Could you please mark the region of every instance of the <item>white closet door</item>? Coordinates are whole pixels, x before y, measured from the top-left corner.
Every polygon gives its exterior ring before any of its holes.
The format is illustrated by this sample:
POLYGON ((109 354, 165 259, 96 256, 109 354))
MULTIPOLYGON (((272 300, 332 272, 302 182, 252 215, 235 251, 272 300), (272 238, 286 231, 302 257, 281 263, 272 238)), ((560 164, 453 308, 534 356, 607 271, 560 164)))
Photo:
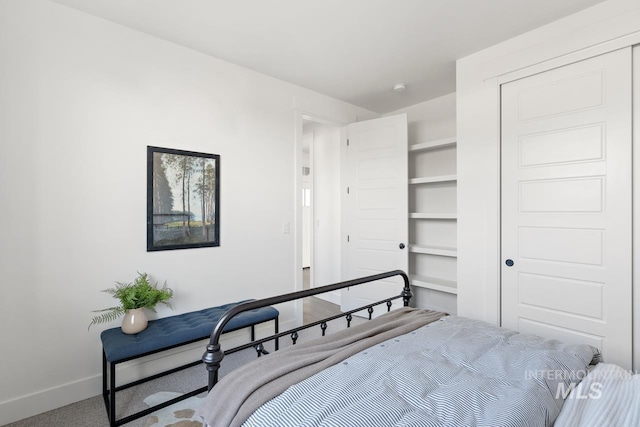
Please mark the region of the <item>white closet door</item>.
POLYGON ((630 369, 632 358, 632 209, 632 177, 631 124, 632 80, 631 48, 627 48, 502 85, 502 326, 573 343, 586 343, 599 348, 607 361, 630 369))
MULTIPOLYGON (((343 197, 344 232, 348 237, 343 250, 343 280, 351 279, 398 269, 408 272, 408 182, 408 154, 407 117, 405 113, 351 124, 347 126, 348 147, 346 151, 344 181, 349 190, 343 197)), ((342 311, 350 310, 400 293, 403 281, 398 277, 342 290, 342 311)), ((375 310, 374 315, 379 315, 386 311, 386 307, 375 310)), ((403 305, 395 301, 394 308, 403 305)))

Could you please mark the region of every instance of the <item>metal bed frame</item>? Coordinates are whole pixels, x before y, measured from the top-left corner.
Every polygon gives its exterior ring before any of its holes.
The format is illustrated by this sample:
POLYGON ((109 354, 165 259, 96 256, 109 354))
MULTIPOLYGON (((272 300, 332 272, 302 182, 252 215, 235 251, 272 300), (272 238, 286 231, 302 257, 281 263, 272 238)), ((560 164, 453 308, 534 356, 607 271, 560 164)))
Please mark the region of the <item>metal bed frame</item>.
POLYGON ((324 337, 328 322, 345 316, 347 323, 347 327, 350 327, 353 313, 367 310, 370 320, 374 311, 374 306, 385 304, 389 312, 394 300, 402 298, 404 306, 408 306, 413 295, 411 289, 409 279, 406 273, 400 270, 394 270, 389 272, 373 275, 329 285, 281 295, 269 298, 247 302, 236 306, 227 311, 219 320, 212 332, 209 343, 202 358, 208 372, 208 391, 210 391, 218 381, 218 372, 222 361, 225 355, 253 347, 256 351, 258 357, 268 353, 264 348, 264 343, 275 339, 275 350, 278 351, 278 339, 289 334, 294 346, 298 338, 299 331, 319 325, 324 337), (331 317, 256 340, 252 336, 252 341, 246 344, 223 351, 219 342, 225 325, 235 316, 246 311, 292 301, 320 294, 389 278, 399 275, 405 283, 402 292, 398 295, 351 310, 331 317))

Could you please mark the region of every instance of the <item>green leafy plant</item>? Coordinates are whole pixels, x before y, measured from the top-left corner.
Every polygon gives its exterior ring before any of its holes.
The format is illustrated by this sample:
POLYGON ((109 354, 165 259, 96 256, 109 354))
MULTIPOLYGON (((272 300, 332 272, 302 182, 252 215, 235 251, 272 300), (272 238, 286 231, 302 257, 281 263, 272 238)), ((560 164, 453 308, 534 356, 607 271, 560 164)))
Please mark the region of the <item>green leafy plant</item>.
POLYGON ((110 294, 120 301, 121 305, 100 310, 95 310, 91 312, 102 314, 93 317, 91 322, 88 328, 95 324, 110 322, 123 315, 127 310, 141 308, 146 308, 155 312, 155 306, 159 303, 164 304, 170 308, 173 308, 168 300, 173 297, 173 290, 169 288, 165 282, 161 288, 157 288, 157 283, 153 285, 149 283, 147 273, 138 273, 138 277, 131 283, 125 283, 117 282, 115 287, 103 290, 105 292, 110 294))

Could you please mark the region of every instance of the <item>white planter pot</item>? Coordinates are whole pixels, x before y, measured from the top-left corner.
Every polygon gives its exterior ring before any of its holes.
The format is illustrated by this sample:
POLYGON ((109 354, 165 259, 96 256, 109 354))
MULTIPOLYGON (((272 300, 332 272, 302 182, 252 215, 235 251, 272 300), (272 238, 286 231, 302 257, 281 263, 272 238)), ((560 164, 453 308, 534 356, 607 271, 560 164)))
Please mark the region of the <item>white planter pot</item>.
POLYGON ((144 308, 140 308, 136 309, 131 309, 126 311, 123 319, 122 326, 122 332, 126 334, 136 334, 142 331, 147 327, 148 321, 144 308))

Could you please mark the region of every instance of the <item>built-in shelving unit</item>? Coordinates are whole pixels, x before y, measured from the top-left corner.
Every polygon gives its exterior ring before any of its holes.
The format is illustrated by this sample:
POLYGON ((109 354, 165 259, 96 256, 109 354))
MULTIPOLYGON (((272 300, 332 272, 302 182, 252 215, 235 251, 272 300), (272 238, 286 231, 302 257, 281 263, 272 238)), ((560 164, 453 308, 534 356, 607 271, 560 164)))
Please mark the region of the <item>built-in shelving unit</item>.
POLYGON ((410 278, 413 285, 431 289, 452 294, 457 294, 457 285, 455 281, 416 275, 410 275, 410 278))
POLYGON ((424 184, 444 182, 457 181, 457 175, 440 175, 436 176, 425 177, 413 178, 409 178, 409 184, 424 184))
POLYGON ((412 199, 409 217, 412 240, 408 247, 410 254, 414 257, 410 274, 412 285, 457 296, 457 285, 455 280, 455 261, 457 257, 457 249, 451 245, 455 246, 455 241, 457 213, 455 211, 455 187, 457 180, 455 160, 456 138, 450 137, 409 145, 409 153, 412 164, 412 175, 408 180, 412 199), (445 277, 435 277, 440 275, 445 277))
POLYGON ((457 253, 456 249, 452 248, 433 246, 429 246, 413 244, 409 244, 409 251, 413 253, 417 253, 431 255, 450 257, 457 257, 457 253))
POLYGON ((455 147, 457 142, 455 137, 450 137, 452 138, 447 138, 415 144, 408 147, 410 152, 428 150, 436 148, 455 147))
POLYGON ((453 220, 457 219, 457 213, 422 213, 414 212, 409 214, 409 219, 446 219, 453 220))

